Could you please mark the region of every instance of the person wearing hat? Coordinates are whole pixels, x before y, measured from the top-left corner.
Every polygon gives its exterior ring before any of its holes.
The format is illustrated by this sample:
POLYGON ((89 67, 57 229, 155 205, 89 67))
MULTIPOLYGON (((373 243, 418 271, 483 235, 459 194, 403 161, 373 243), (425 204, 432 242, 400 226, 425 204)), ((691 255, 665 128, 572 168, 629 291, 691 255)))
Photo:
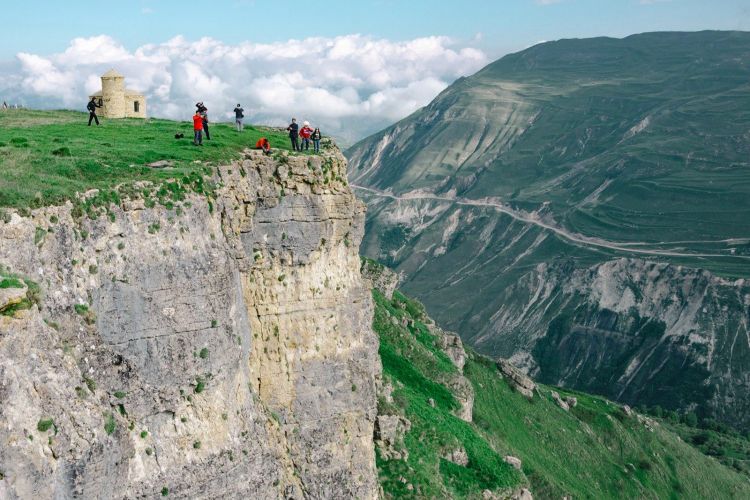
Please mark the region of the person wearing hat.
POLYGON ((299 132, 299 127, 296 122, 296 118, 292 118, 291 123, 287 128, 291 142, 292 150, 297 151, 301 150, 299 146, 298 140, 299 132))
POLYGON ((302 138, 302 144, 300 148, 300 152, 302 149, 303 146, 305 150, 309 150, 310 140, 313 130, 310 126, 309 122, 305 121, 301 130, 300 131, 300 135, 302 138))

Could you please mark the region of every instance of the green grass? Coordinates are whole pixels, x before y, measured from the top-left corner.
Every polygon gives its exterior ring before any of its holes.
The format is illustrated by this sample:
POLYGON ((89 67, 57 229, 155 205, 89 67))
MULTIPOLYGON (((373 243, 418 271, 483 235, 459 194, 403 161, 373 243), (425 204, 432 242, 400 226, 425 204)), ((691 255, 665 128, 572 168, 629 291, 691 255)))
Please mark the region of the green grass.
POLYGON ((393 404, 379 398, 379 414, 401 414, 411 421, 412 428, 404 437, 403 447, 410 453, 407 461, 385 460, 379 453, 377 459, 380 481, 386 497, 477 498, 484 489, 510 491, 526 484, 537 499, 571 497, 592 499, 647 498, 681 499, 746 498, 750 495, 750 479, 739 473, 750 449, 744 436, 703 430, 658 418, 652 431, 634 417, 627 417, 618 404, 587 394, 541 385, 531 401, 511 388, 499 373, 493 361, 469 350, 464 373, 476 391, 473 423, 463 422, 451 414, 458 402, 445 384, 456 371, 435 344, 435 339, 424 323, 425 318, 422 305, 397 292, 391 302, 374 290, 375 311, 373 325, 380 338, 380 350, 385 381, 394 385, 393 404), (714 432, 705 442, 710 449, 723 448, 724 465, 690 444, 694 436, 714 432), (440 458, 444 451, 463 446, 469 457, 469 467, 462 467, 440 458), (579 404, 567 412, 558 407, 550 397, 551 390, 577 398, 579 404), (522 459, 522 473, 510 469, 502 460, 506 454, 522 459), (413 320, 413 326, 402 327, 401 318, 413 320), (435 401, 434 409, 428 402, 428 398, 435 401))
POLYGON ((107 417, 105 421, 104 428, 107 435, 111 435, 114 431, 116 427, 116 423, 115 419, 114 414, 110 413, 107 417))
POLYGON ((413 328, 401 326, 400 318, 415 319, 408 311, 418 311, 419 304, 399 294, 391 302, 375 290, 374 295, 376 306, 373 326, 381 338, 380 351, 385 379, 394 384, 393 403, 379 401, 380 413, 401 414, 411 421, 411 430, 404 438, 404 446, 410 455, 407 461, 385 460, 379 453, 377 459, 381 484, 388 498, 415 494, 427 498, 465 497, 470 493, 480 492, 485 489, 496 490, 513 488, 522 483, 522 479, 482 437, 474 426, 463 421, 451 413, 460 406, 451 392, 443 383, 456 374, 456 370, 445 355, 434 348, 434 340, 423 323, 416 321, 413 328), (459 466, 440 457, 446 453, 459 447, 465 448, 470 461, 467 467, 459 466), (400 477, 406 477, 414 489, 410 492, 400 477), (399 320, 396 326, 391 320, 392 316, 399 320))
POLYGON ((0 281, 0 289, 19 288, 23 288, 24 286, 23 281, 17 278, 2 278, 0 281))
POLYGON ((151 181, 155 183, 196 173, 203 173, 204 165, 225 163, 237 158, 242 149, 253 146, 260 136, 268 137, 274 150, 289 150, 287 133, 274 129, 248 126, 243 133, 237 133, 230 124, 216 123, 211 125, 212 141, 204 141, 203 148, 192 145, 192 127, 191 123, 157 119, 140 120, 136 119, 103 120, 100 127, 86 127, 86 114, 69 111, 42 111, 14 110, 3 115, 4 122, 0 132, 0 160, 3 166, 3 186, 0 192, 0 206, 24 208, 56 204, 72 198, 78 193, 94 188, 110 191, 120 184, 130 184, 135 181, 151 181), (151 168, 145 165, 160 160, 172 161, 172 166, 167 168, 151 168), (179 132, 185 133, 185 138, 176 141, 173 135, 179 132))
POLYGON ((42 298, 41 288, 37 283, 31 280, 23 278, 9 271, 0 265, 0 289, 23 288, 25 285, 27 289, 25 296, 18 302, 8 305, 0 304, 0 315, 12 317, 19 311, 27 310, 36 305, 40 305, 42 298))

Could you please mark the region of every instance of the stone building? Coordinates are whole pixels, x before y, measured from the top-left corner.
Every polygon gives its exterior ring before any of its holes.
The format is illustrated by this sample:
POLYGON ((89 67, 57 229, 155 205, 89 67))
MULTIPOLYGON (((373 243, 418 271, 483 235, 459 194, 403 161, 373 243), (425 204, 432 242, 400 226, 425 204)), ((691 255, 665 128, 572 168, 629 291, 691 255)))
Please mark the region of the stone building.
POLYGON ((102 106, 97 112, 100 116, 110 118, 146 118, 146 99, 144 95, 137 91, 125 88, 124 76, 112 69, 101 76, 102 84, 102 90, 88 97, 95 98, 98 104, 102 106))

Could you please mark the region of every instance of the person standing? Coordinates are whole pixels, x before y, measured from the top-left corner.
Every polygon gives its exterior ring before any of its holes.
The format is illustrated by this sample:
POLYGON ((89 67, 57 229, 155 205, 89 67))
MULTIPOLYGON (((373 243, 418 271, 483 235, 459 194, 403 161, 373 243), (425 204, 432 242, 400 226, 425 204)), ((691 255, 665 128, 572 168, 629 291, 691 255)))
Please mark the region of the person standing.
POLYGON ((296 151, 300 151, 298 140, 299 132, 299 127, 296 122, 296 118, 292 118, 291 123, 287 128, 291 142, 292 150, 296 151))
POLYGON ((300 152, 304 146, 304 150, 309 150, 310 140, 313 130, 309 125, 309 122, 305 121, 301 130, 300 131, 300 135, 302 138, 302 143, 300 148, 300 152))
POLYGON ((243 129, 243 125, 242 121, 244 117, 244 113, 243 115, 244 110, 239 103, 238 103, 234 110, 233 110, 235 114, 235 120, 238 133, 239 131, 240 133, 243 129))
POLYGON ((197 109, 193 117, 194 133, 194 145, 198 146, 198 145, 202 146, 202 133, 204 125, 203 124, 203 118, 200 112, 197 109))
POLYGON ((202 109, 199 114, 202 118, 203 130, 205 134, 206 140, 210 140, 209 126, 209 122, 207 114, 207 108, 204 106, 202 106, 202 109))
POLYGON ((320 141, 322 137, 322 135, 319 128, 317 127, 316 127, 311 136, 312 141, 314 146, 314 152, 319 154, 320 150, 320 141))
POLYGON ((92 126, 91 125, 92 120, 95 120, 96 125, 99 126, 100 123, 96 114, 96 108, 103 106, 97 104, 95 96, 94 98, 93 96, 87 105, 87 108, 90 114, 88 122, 88 126, 92 126))

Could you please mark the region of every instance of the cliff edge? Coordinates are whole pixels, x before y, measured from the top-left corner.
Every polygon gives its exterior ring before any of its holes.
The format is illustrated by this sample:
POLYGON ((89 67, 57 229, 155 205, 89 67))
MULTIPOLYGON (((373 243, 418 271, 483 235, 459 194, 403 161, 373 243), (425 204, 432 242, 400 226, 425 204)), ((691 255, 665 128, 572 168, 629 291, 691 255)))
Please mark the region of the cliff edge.
POLYGON ((0 278, 4 285, 0 299, 0 375, 0 498, 107 498, 169 496, 200 498, 377 498, 378 488, 372 437, 376 411, 376 385, 381 377, 377 338, 371 328, 373 301, 360 276, 357 248, 362 237, 365 208, 345 184, 346 162, 338 150, 313 157, 245 151, 242 159, 214 169, 209 177, 187 176, 158 185, 145 183, 107 193, 92 191, 73 203, 34 210, 25 216, 10 211, 0 222, 0 278))

